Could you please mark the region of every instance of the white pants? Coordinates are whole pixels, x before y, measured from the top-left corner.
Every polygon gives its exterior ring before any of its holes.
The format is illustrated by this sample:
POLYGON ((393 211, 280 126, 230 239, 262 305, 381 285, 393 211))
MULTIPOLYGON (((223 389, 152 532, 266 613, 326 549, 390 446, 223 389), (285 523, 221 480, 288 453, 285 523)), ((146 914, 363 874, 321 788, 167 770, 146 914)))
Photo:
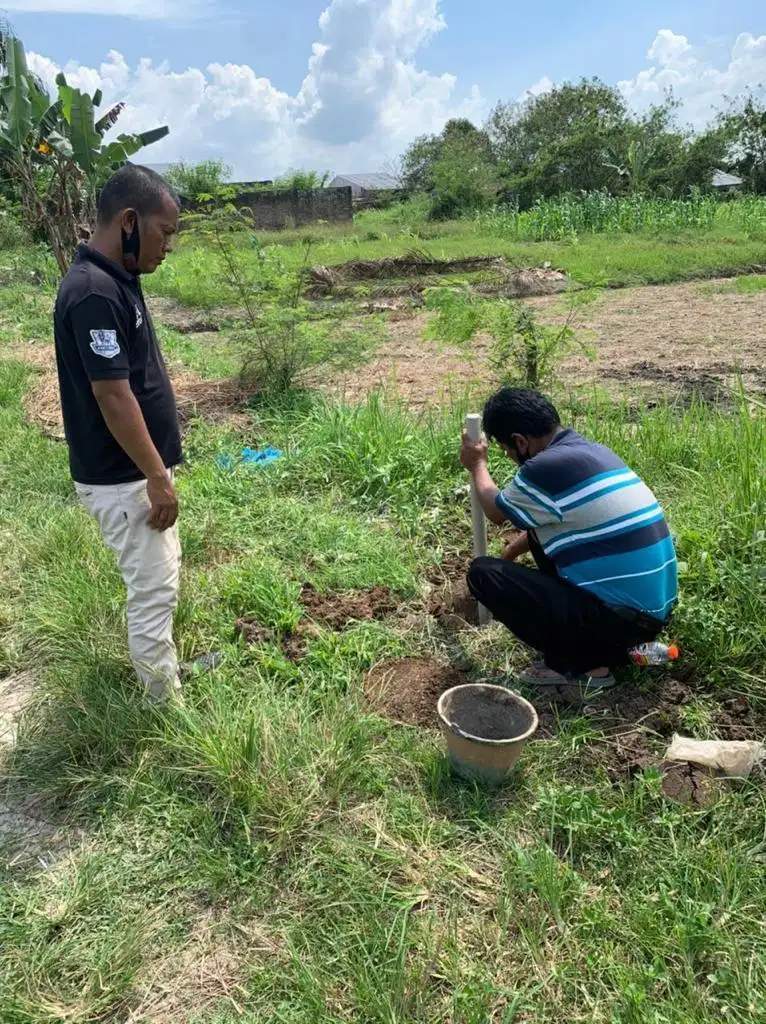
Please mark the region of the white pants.
POLYGON ((161 533, 147 526, 150 507, 145 480, 119 485, 75 485, 79 498, 98 523, 105 542, 117 556, 118 565, 127 589, 127 613, 129 648, 132 661, 150 699, 163 704, 180 689, 176 648, 173 641, 173 616, 177 605, 180 568, 180 546, 177 525, 161 533))

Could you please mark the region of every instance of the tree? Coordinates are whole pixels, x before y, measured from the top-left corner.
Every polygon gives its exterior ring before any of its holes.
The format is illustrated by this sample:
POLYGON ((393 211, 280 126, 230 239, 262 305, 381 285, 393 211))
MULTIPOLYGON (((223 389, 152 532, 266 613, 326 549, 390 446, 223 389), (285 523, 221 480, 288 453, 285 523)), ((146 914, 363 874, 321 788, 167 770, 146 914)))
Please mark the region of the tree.
POLYGON ((437 165, 445 159, 465 157, 481 165, 490 165, 495 163, 490 139, 486 132, 477 128, 468 119, 453 119, 447 122, 442 132, 438 135, 422 136, 416 139, 403 156, 401 163, 401 177, 404 188, 410 191, 432 192, 436 186, 434 172, 437 165))
POLYGON ((766 192, 766 102, 750 92, 730 109, 721 119, 720 126, 728 141, 728 153, 735 169, 745 180, 752 191, 759 192, 766 192))
POLYGON ((163 175, 166 181, 182 195, 195 200, 202 195, 215 196, 231 177, 232 168, 221 160, 206 160, 193 164, 188 164, 183 161, 171 164, 163 175))
POLYGON ((95 112, 103 100, 100 89, 92 96, 68 85, 63 73, 56 76, 57 98, 53 101, 39 80, 28 71, 24 47, 20 39, 7 32, 0 36, 0 166, 17 191, 26 225, 43 233, 63 274, 67 269, 78 240, 88 234, 94 222, 97 190, 109 174, 141 149, 169 134, 167 126, 138 134, 122 134, 107 144, 103 136, 115 125, 124 105, 118 102, 96 121, 95 112))
POLYGON ((626 148, 629 120, 624 101, 618 90, 594 78, 583 79, 577 84, 565 83, 542 95, 530 97, 523 102, 498 105, 490 116, 488 131, 502 169, 506 193, 516 198, 521 206, 529 206, 538 197, 569 191, 587 191, 614 186, 614 169, 608 166, 605 155, 626 148))

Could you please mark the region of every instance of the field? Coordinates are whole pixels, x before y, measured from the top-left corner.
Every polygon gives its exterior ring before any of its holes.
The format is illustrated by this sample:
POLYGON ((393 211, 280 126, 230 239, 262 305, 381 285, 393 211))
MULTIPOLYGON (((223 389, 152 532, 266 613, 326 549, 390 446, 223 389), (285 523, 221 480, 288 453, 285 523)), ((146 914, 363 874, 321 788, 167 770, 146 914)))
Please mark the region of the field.
MULTIPOLYGON (((614 210, 600 221, 491 219, 433 226, 399 210, 363 215, 350 230, 324 226, 233 244, 263 307, 277 303, 299 268, 419 254, 429 260, 500 256, 505 263, 441 276, 476 293, 502 297, 514 267, 551 265, 568 275, 569 291, 523 299, 544 323, 561 322, 570 294, 597 285, 600 293, 578 313, 579 348, 562 354, 553 387, 565 420, 616 449, 651 485, 668 513, 681 561, 682 597, 672 631, 684 654, 673 670, 624 672, 616 695, 576 706, 537 702, 542 725, 509 786, 491 792, 454 780, 445 759, 431 700, 416 701, 415 683, 436 694, 448 679, 509 677, 528 655, 500 626, 477 630, 460 604, 460 583, 470 555, 470 516, 456 448, 462 415, 489 390, 486 336, 477 338, 473 358, 421 338, 427 320, 417 279, 390 276, 333 285, 329 295, 301 299, 308 331, 355 332, 363 341, 360 366, 309 367, 300 389, 250 402, 233 379, 249 341, 240 295, 214 246, 189 232, 147 289, 182 402, 187 460, 179 481, 185 566, 176 635, 183 660, 220 650, 221 667, 186 681, 186 707, 161 715, 139 703, 126 653, 122 583, 70 484, 52 384, 49 315, 56 280, 42 251, 0 252, 0 745, 5 774, 0 796, 0 1015, 1 1024, 262 1024, 469 1024, 585 1021, 624 1024, 743 1024, 766 1020, 764 778, 729 784, 689 769, 664 771, 663 754, 674 731, 700 738, 762 739, 766 730, 766 441, 764 348, 766 238, 759 208, 719 212, 658 209, 641 225, 614 210), (277 447, 283 456, 265 469, 237 464, 243 445, 277 447), (402 681, 402 691, 380 689, 381 672, 402 681)), ((502 477, 509 469, 495 452, 493 469, 502 477)))

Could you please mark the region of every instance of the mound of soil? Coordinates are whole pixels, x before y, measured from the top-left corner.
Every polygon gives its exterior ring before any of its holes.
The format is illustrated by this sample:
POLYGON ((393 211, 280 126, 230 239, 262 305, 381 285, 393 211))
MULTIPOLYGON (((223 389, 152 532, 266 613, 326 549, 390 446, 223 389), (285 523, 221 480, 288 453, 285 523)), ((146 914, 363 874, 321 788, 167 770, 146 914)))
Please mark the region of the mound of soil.
POLYGON ((334 266, 313 266, 306 271, 307 293, 311 298, 320 298, 342 289, 343 285, 352 282, 381 280, 388 278, 425 278, 420 288, 427 288, 429 276, 491 270, 499 272, 500 281, 496 284, 484 286, 483 291, 488 294, 500 294, 516 298, 538 295, 547 295, 566 289, 569 283, 566 275, 547 264, 541 267, 521 268, 510 267, 503 257, 493 256, 450 259, 437 259, 426 251, 413 249, 402 256, 375 260, 357 260, 334 266))
POLYGON ((437 702, 445 691, 468 681, 465 674, 450 666, 433 660, 413 658, 381 662, 365 676, 363 687, 365 696, 370 705, 380 714, 396 722, 426 728, 438 728, 437 702))
MULTIPOLYGON (((652 766, 663 773, 663 791, 668 797, 696 807, 709 807, 717 797, 722 781, 704 769, 691 764, 664 762, 665 746, 674 732, 686 732, 680 721, 680 707, 694 696, 696 687, 691 683, 665 677, 652 691, 639 691, 622 687, 594 699, 579 708, 606 735, 582 749, 581 760, 584 765, 603 768, 614 782, 624 782, 652 766)), ((744 697, 736 696, 724 701, 711 720, 715 731, 723 740, 760 739, 766 732, 766 722, 744 697)), ((550 736, 555 732, 556 714, 550 705, 541 712, 541 732, 550 736)))
POLYGON ((181 304, 170 298, 155 296, 149 299, 148 304, 152 316, 174 330, 182 334, 201 333, 211 333, 220 331, 220 325, 219 316, 213 312, 202 313, 198 310, 181 304))

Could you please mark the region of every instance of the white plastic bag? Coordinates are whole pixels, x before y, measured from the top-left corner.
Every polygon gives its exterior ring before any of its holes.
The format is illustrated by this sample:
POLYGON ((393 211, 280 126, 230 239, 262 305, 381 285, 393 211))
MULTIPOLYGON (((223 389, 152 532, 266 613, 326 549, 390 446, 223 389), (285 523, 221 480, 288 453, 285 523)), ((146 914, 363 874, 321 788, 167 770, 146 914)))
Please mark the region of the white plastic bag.
POLYGON ((666 753, 666 760, 678 762, 688 762, 715 770, 730 778, 747 778, 755 765, 766 756, 765 744, 755 741, 703 741, 685 737, 675 734, 666 753))

